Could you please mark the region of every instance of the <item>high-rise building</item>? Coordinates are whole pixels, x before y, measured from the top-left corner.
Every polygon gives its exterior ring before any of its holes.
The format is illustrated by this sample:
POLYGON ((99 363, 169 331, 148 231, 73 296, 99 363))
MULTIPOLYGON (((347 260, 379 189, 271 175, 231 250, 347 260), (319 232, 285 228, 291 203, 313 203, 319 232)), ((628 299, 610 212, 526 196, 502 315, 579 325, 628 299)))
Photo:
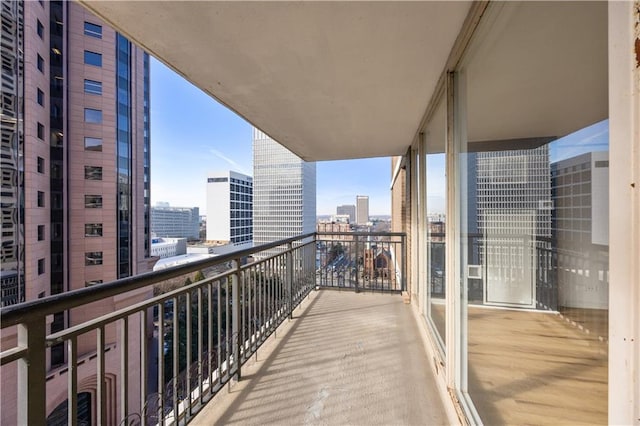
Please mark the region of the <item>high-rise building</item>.
POLYGON ((172 207, 166 204, 157 204, 151 208, 151 230, 157 237, 180 238, 186 238, 191 240, 195 240, 199 239, 200 218, 198 207, 172 207))
POLYGON ((358 195, 356 198, 356 224, 361 225, 366 225, 367 222, 369 222, 369 196, 358 195))
POLYGON ((210 174, 207 180, 207 220, 206 237, 207 241, 213 241, 230 243, 234 245, 251 245, 253 238, 253 181, 252 177, 232 171, 227 171, 210 174))
POLYGON ((253 131, 254 177, 254 244, 258 245, 271 242, 306 233, 315 232, 316 210, 316 167, 315 163, 304 161, 259 130, 254 127, 253 131))
POLYGON ((353 224, 356 220, 356 206, 354 205, 341 205, 336 207, 336 214, 339 215, 348 215, 349 217, 349 223, 353 224))
MULTIPOLYGON (((151 270, 149 207, 149 56, 76 3, 59 1, 42 2, 20 1, 2 1, 2 229, 2 305, 40 298, 111 281, 151 270)), ((65 348, 59 343, 48 350, 46 368, 53 373, 47 383, 47 413, 54 424, 65 413, 67 376, 65 348)), ((90 304, 91 308, 55 313, 47 324, 47 333, 56 332, 145 297, 138 293, 126 298, 109 298, 90 304)), ((119 372, 116 366, 116 351, 109 351, 105 360, 109 380, 106 392, 116 398, 119 372)), ((1 423, 15 423, 16 395, 3 394, 1 423)), ((95 337, 79 336, 78 358, 95 364, 90 352, 95 346, 95 337)), ((95 391, 95 380, 80 377, 90 368, 78 370, 80 402, 95 391)), ((139 365, 138 341, 128 347, 136 355, 129 359, 133 369, 139 365)), ((90 419, 90 404, 80 403, 79 420, 90 419)), ((12 366, 2 370, 3 383, 16 375, 12 366)), ((130 395, 130 407, 141 406, 139 396, 130 395)), ((106 345, 115 344, 117 336, 107 333, 106 345)), ((140 333, 139 324, 131 324, 130 333, 140 333)))

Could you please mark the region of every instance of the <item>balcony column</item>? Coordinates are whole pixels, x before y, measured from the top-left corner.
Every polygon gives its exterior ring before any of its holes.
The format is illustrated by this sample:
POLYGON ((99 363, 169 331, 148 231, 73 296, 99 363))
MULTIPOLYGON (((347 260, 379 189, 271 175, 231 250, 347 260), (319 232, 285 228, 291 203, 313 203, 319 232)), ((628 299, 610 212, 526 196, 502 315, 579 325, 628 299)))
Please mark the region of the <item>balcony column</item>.
POLYGON ((18 345, 27 348, 27 355, 18 360, 18 404, 17 411, 18 415, 17 424, 45 425, 46 421, 46 349, 45 345, 46 327, 44 316, 37 316, 27 322, 18 325, 18 345))

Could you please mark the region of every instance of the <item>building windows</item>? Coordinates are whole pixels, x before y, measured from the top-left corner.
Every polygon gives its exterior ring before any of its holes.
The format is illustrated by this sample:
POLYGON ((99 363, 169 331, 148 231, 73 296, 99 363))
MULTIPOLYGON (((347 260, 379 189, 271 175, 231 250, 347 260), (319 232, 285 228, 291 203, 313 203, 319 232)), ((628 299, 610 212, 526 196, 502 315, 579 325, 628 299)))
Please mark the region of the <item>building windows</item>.
POLYGON ((42 174, 43 172, 44 174, 45 162, 44 158, 40 157, 37 157, 37 172, 42 174))
POLYGON ((85 166, 85 179, 88 180, 102 180, 102 174, 103 168, 99 166, 85 166))
POLYGON ((44 38, 44 27, 40 20, 37 20, 37 32, 38 36, 42 39, 44 38))
POLYGON ((61 192, 51 192, 51 205, 52 209, 62 209, 63 207, 63 197, 61 192))
POLYGON ((85 237, 101 237, 103 234, 103 225, 100 223, 91 223, 89 224, 85 224, 85 237))
POLYGON ((39 87, 37 90, 37 101, 39 105, 44 106, 44 93, 39 87))
POLYGON ((44 126, 42 123, 38 122, 37 125, 37 137, 42 140, 44 140, 44 126))
POLYGON ((45 225, 38 225, 37 228, 37 240, 39 241, 43 241, 44 239, 45 229, 45 225))
POLYGON ((102 37, 102 26, 88 22, 84 21, 84 33, 85 35, 101 39, 102 37))
POLYGON ((103 200, 101 195, 85 195, 85 208, 102 208, 102 206, 103 200))
POLYGON ((102 150, 102 139, 100 138, 86 137, 84 139, 84 146, 86 151, 96 151, 101 152, 102 150))
POLYGON ((41 275, 45 273, 45 259, 43 258, 39 259, 38 259, 37 263, 38 275, 41 275))
POLYGON ((84 113, 85 122, 87 123, 91 123, 98 124, 102 123, 102 111, 97 109, 85 108, 84 113))
POLYGON ((84 62, 85 64, 100 67, 102 66, 102 55, 99 53, 84 50, 84 62))
POLYGON ((102 83, 98 81, 91 80, 85 79, 84 82, 84 92, 90 94, 102 95, 102 83))
POLYGON ((42 191, 37 191, 37 206, 40 207, 44 207, 45 205, 45 193, 42 191))
POLYGON ((44 60, 41 55, 37 54, 37 67, 40 72, 44 73, 44 60))
POLYGON ((87 266, 98 265, 102 265, 103 261, 103 252, 86 252, 85 255, 85 265, 87 266))

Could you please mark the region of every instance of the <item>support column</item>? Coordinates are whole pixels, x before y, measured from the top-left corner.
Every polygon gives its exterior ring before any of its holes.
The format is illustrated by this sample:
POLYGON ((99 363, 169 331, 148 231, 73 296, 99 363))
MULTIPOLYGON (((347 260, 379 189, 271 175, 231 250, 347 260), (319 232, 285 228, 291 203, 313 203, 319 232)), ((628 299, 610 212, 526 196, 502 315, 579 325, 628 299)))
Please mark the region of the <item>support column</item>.
POLYGON ((609 34, 609 75, 610 157, 609 180, 610 214, 609 219, 610 261, 609 314, 609 347, 608 424, 640 424, 640 261, 640 171, 640 1, 630 2, 608 2, 609 34))

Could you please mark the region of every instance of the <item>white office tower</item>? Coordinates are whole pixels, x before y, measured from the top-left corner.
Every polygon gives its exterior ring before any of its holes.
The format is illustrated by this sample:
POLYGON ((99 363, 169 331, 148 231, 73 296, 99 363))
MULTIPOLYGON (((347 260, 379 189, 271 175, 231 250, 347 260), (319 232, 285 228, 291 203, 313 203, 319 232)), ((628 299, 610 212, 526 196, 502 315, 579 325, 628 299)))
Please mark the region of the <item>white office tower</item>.
POLYGON ((356 224, 361 225, 366 225, 369 220, 369 196, 358 195, 356 198, 356 224))
POLYGON ((210 174, 207 180, 207 218, 206 237, 207 241, 214 241, 225 244, 231 244, 235 246, 250 247, 253 237, 253 224, 252 220, 253 200, 253 179, 249 176, 232 171, 225 171, 210 174))
POLYGON ((254 127, 253 131, 254 203, 254 245, 259 245, 315 231, 316 211, 316 167, 315 163, 304 161, 259 130, 254 127))

